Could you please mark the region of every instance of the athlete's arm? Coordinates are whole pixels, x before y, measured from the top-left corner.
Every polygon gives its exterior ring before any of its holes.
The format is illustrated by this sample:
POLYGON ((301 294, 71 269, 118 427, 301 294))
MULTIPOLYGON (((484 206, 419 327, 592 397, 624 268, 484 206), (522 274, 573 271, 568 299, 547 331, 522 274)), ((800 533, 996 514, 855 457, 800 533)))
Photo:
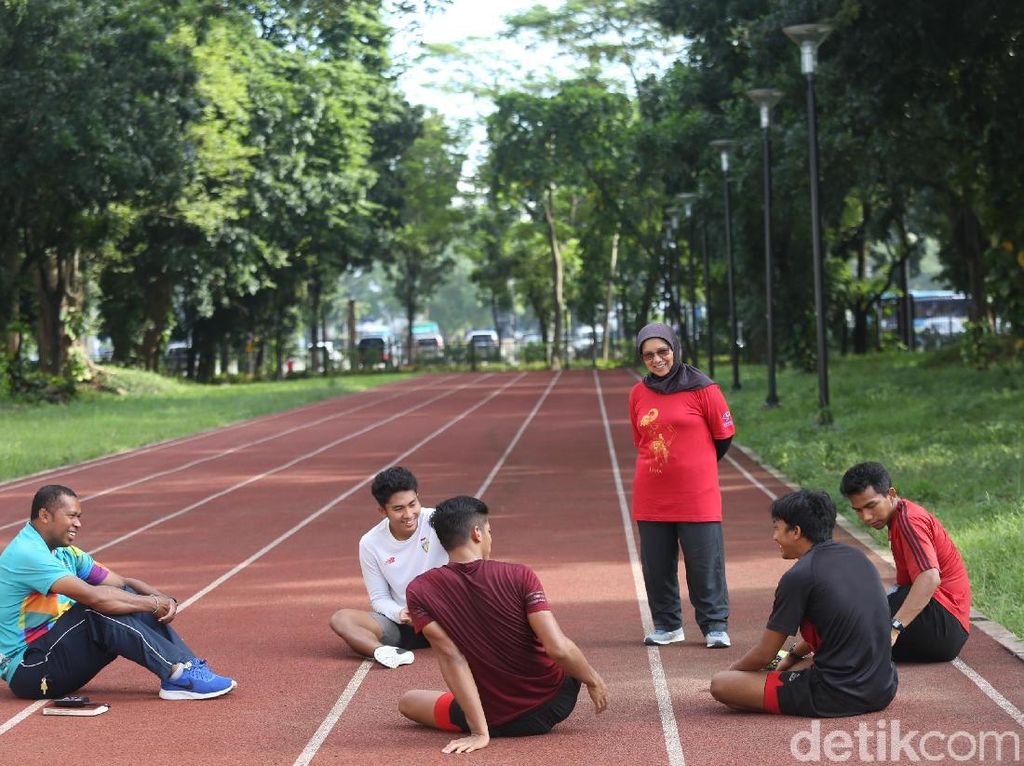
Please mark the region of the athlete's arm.
POLYGON ((143 595, 126 591, 114 583, 130 584, 110 572, 103 584, 94 586, 75 576, 71 575, 59 578, 50 587, 50 592, 66 596, 100 613, 114 615, 142 612, 152 613, 162 622, 170 622, 176 611, 176 604, 171 597, 157 594, 143 595))
POLYGON ((775 669, 781 671, 792 669, 798 664, 807 660, 807 664, 813 663, 813 658, 809 659, 809 655, 813 653, 812 647, 805 641, 801 639, 794 643, 786 657, 780 661, 775 669))
POLYGON ((568 675, 586 685, 589 694, 598 713, 603 712, 608 706, 608 689, 603 679, 589 663, 577 645, 563 633, 551 611, 543 610, 527 614, 530 626, 543 645, 548 656, 560 666, 568 675))
POLYGON ((440 625, 435 621, 424 626, 422 633, 429 641, 438 660, 443 678, 465 714, 470 730, 470 735, 450 741, 442 751, 446 753, 456 753, 471 752, 484 748, 490 743, 489 731, 476 683, 465 657, 440 625))
POLYGON ((118 588, 128 587, 143 596, 156 597, 159 608, 156 614, 160 623, 168 623, 174 618, 177 608, 177 600, 163 593, 156 588, 136 578, 124 577, 109 569, 108 574, 101 584, 118 588))
MULTIPOLYGON (((938 569, 931 568, 921 572, 914 580, 908 593, 902 605, 893 617, 901 622, 905 626, 910 624, 928 604, 941 582, 941 577, 938 569)), ((899 635, 897 631, 891 630, 891 639, 893 644, 899 635)))
POLYGON ((787 635, 767 628, 763 633, 761 639, 742 657, 730 666, 730 670, 751 671, 760 671, 772 662, 785 642, 787 635))
POLYGON ((363 579, 373 611, 380 613, 397 623, 402 621, 401 614, 403 606, 395 600, 395 592, 382 571, 372 550, 361 543, 359 550, 360 566, 363 579))

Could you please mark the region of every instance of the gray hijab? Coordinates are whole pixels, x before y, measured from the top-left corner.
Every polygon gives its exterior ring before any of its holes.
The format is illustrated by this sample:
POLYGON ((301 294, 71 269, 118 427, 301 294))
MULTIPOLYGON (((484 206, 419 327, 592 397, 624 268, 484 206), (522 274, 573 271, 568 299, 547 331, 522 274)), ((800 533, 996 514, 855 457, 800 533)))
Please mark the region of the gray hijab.
POLYGON ((637 336, 636 347, 639 356, 643 343, 652 338, 662 339, 670 345, 673 351, 673 365, 665 376, 659 377, 649 373, 643 379, 644 386, 660 394, 670 394, 682 391, 698 390, 715 384, 710 378, 697 368, 682 361, 681 346, 676 333, 664 323, 650 323, 641 329, 637 336))

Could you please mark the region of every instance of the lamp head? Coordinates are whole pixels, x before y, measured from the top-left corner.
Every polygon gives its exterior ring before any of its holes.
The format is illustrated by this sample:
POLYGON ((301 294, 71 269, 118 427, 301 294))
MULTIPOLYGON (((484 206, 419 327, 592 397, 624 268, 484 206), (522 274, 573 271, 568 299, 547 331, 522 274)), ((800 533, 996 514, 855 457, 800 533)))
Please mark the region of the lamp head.
POLYGON ((698 195, 696 193, 688 192, 686 193, 680 193, 676 195, 676 198, 683 207, 687 218, 692 218, 693 203, 698 199, 698 195))
POLYGON ((764 129, 770 127, 771 121, 771 111, 781 98, 783 94, 780 90, 767 88, 769 89, 754 89, 747 91, 747 95, 759 108, 761 127, 764 129))
POLYGON ((801 72, 806 75, 815 73, 817 64, 817 49, 824 40, 832 31, 833 27, 823 24, 805 24, 786 27, 782 31, 801 48, 801 72))
POLYGON ((726 139, 718 139, 710 142, 710 146, 719 152, 721 160, 721 165, 723 173, 729 173, 729 167, 730 155, 736 143, 734 140, 726 139))

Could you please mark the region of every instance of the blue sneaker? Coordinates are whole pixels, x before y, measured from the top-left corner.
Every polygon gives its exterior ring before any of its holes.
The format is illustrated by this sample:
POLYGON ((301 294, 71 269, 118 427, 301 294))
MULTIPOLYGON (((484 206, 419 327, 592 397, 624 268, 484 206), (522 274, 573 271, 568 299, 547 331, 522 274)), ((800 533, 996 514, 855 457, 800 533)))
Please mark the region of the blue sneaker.
POLYGON ((175 680, 167 679, 163 680, 159 693, 160 698, 174 700, 209 699, 220 696, 229 692, 238 685, 233 679, 217 675, 209 668, 203 659, 194 658, 185 664, 183 673, 175 680))
POLYGON ((644 637, 644 645, 664 645, 685 641, 683 627, 670 631, 658 629, 644 637))

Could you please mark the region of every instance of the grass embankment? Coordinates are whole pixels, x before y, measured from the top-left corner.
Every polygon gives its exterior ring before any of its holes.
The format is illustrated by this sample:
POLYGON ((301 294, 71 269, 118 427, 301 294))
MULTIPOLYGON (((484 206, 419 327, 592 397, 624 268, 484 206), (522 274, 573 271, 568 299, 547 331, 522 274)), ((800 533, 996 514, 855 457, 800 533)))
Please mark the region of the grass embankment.
MULTIPOLYGON (((777 381, 781 408, 763 408, 767 388, 765 367, 742 367, 742 391, 729 392, 730 371, 727 361, 715 370, 737 420, 737 439, 801 486, 827 490, 842 511, 855 518, 837 489, 843 472, 857 461, 875 460, 887 465, 899 494, 922 505, 941 519, 965 558, 973 589, 974 605, 1021 637, 1024 633, 1024 371, 1020 365, 983 371, 966 369, 947 352, 911 354, 895 352, 834 360, 830 364, 830 395, 834 423, 826 427, 816 425, 818 394, 816 375, 782 370, 777 381)), ((885 541, 884 532, 875 538, 885 541)))
POLYGON ((0 400, 0 480, 26 475, 49 468, 75 463, 104 455, 345 394, 357 392, 401 378, 397 374, 370 374, 229 385, 205 386, 133 370, 104 367, 106 386, 120 392, 85 389, 68 405, 22 405, 0 400))

